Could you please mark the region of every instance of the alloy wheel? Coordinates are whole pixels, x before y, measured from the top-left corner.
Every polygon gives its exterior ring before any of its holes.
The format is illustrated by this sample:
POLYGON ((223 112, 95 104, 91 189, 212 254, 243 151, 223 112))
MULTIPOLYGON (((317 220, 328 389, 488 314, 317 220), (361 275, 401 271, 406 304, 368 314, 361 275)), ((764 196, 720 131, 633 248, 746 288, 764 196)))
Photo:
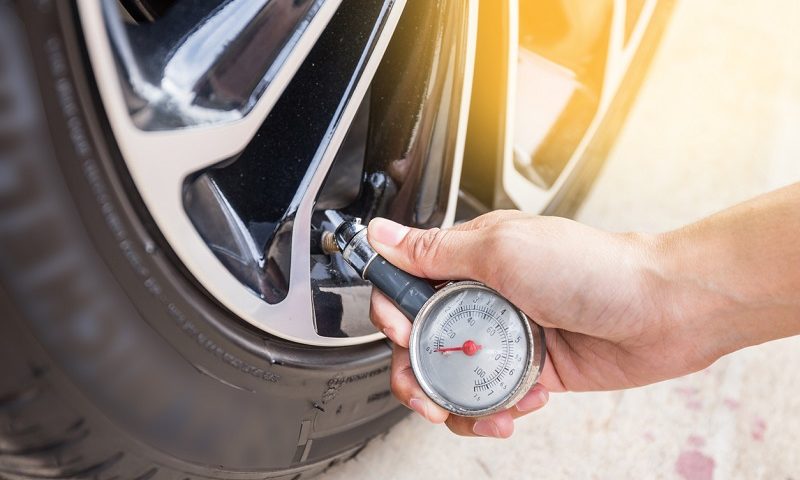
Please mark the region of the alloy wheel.
POLYGON ((366 220, 380 214, 425 227, 452 223, 459 178, 471 84, 477 3, 454 1, 407 3, 401 0, 342 2, 333 0, 213 1, 176 1, 169 5, 135 2, 133 7, 111 1, 79 1, 80 20, 101 98, 127 171, 165 242, 200 287, 237 316, 268 333, 299 343, 326 346, 352 345, 382 338, 367 320, 369 286, 338 259, 331 259, 314 251, 315 241, 324 224, 323 208, 337 208, 366 220))
POLYGON ((324 208, 336 208, 367 221, 378 214, 421 227, 443 226, 492 209, 512 207, 535 213, 557 213, 568 185, 594 153, 591 147, 614 105, 658 7, 666 3, 658 0, 603 0, 587 6, 576 0, 482 2, 378 0, 351 2, 332 0, 193 0, 98 2, 82 0, 78 8, 101 99, 128 173, 167 246, 201 288, 236 315, 267 333, 299 343, 324 346, 354 345, 383 338, 367 321, 369 286, 339 260, 319 255, 318 238, 325 226, 324 208))

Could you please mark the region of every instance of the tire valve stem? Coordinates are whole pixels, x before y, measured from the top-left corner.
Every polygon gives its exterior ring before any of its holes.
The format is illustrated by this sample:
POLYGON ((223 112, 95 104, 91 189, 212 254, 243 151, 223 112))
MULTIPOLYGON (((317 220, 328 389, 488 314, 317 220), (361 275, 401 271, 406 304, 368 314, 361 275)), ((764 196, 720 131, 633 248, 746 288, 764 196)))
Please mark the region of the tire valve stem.
POLYGON ((394 302, 397 307, 412 321, 423 306, 435 293, 433 287, 426 280, 413 276, 391 264, 376 252, 369 243, 367 236, 367 226, 361 223, 361 219, 355 218, 345 220, 337 211, 327 210, 326 215, 335 228, 333 232, 325 231, 320 239, 321 249, 328 251, 341 252, 342 258, 362 279, 367 280, 394 302))
POLYGON ((321 247, 324 253, 328 255, 333 255, 340 252, 339 246, 335 239, 333 232, 327 231, 322 233, 321 242, 321 247))

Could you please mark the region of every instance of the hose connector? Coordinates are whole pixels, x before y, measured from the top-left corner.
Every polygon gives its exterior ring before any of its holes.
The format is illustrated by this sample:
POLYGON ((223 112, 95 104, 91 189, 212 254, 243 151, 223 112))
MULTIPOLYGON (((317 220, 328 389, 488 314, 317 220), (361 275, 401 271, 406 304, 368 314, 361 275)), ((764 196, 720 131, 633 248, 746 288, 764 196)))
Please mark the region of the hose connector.
POLYGON ((363 225, 357 219, 353 221, 346 221, 340 224, 333 233, 333 238, 345 261, 352 266, 358 275, 365 279, 365 274, 370 264, 378 255, 368 242, 366 238, 367 234, 367 227, 363 225))

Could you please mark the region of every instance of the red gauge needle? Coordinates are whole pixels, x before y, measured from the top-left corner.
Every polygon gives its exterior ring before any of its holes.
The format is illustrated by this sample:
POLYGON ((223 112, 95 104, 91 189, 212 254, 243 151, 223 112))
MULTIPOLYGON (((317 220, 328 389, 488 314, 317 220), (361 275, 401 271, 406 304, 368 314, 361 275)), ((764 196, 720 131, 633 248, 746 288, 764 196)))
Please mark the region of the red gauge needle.
POLYGON ((466 340, 461 347, 440 347, 434 351, 443 353, 457 351, 461 351, 468 356, 473 356, 476 352, 482 348, 482 347, 471 340, 466 340))

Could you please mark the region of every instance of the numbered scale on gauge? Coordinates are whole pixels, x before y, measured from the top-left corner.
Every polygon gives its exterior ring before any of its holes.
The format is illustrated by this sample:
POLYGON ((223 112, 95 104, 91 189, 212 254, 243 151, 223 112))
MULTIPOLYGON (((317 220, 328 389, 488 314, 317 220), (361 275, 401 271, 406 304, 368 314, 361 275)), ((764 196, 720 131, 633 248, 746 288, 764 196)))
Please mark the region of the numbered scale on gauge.
POLYGON ((541 372, 545 353, 543 329, 530 321, 523 313, 495 291, 479 283, 466 281, 451 284, 438 291, 422 308, 415 319, 409 344, 412 368, 419 383, 427 395, 437 403, 452 412, 464 416, 477 416, 484 415, 512 406, 532 387, 541 372))
POLYGON ((464 416, 482 416, 513 406, 536 383, 545 362, 545 345, 544 330, 497 292, 480 283, 471 281, 453 282, 436 291, 425 281, 399 269, 377 254, 368 243, 366 227, 357 220, 345 221, 338 212, 326 211, 327 216, 335 226, 335 231, 324 236, 321 242, 326 253, 341 253, 345 261, 362 277, 386 294, 413 323, 409 345, 412 370, 421 387, 432 400, 451 412, 464 416))

